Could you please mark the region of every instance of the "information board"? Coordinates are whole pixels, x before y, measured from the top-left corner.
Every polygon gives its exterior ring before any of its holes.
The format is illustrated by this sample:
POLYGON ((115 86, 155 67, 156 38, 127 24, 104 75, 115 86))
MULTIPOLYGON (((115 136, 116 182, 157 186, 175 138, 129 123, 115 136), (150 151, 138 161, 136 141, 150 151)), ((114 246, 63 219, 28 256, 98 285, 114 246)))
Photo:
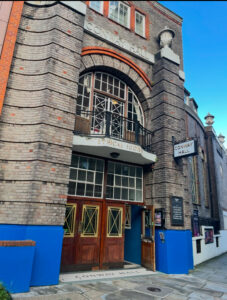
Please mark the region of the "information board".
POLYGON ((183 226, 184 224, 183 204, 183 198, 174 196, 172 196, 171 199, 171 225, 174 226, 183 226))

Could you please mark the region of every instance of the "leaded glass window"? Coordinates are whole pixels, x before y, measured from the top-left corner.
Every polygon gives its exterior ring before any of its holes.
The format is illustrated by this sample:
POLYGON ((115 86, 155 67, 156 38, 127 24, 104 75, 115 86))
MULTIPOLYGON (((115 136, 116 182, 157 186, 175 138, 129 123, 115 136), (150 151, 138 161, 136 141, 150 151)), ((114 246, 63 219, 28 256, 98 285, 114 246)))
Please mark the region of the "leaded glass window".
POLYGON ((135 131, 135 121, 139 121, 142 126, 143 124, 143 115, 141 107, 137 98, 130 88, 128 90, 128 119, 132 121, 133 122, 128 122, 128 128, 126 128, 130 131, 135 131))
POLYGON ((101 198, 103 193, 103 181, 104 165, 104 161, 99 159, 91 158, 83 156, 79 156, 73 153, 70 171, 70 176, 68 194, 70 195, 83 196, 92 197, 96 197, 101 198))
POLYGON ((189 166, 190 184, 191 195, 192 199, 192 203, 197 204, 199 203, 199 186, 198 177, 197 164, 197 160, 195 156, 193 156, 188 157, 189 166))
POLYGON ((95 86, 94 84, 95 89, 102 91, 117 97, 123 100, 125 100, 126 92, 126 86, 124 82, 113 76, 106 73, 96 72, 95 75, 95 86))
POLYGON ((82 227, 81 236, 84 237, 97 237, 98 233, 98 229, 99 211, 99 206, 85 205, 83 205, 82 222, 82 227))
POLYGON ((124 164, 112 162, 108 162, 107 180, 106 197, 110 199, 122 200, 129 201, 139 202, 143 202, 143 172, 141 167, 132 166, 124 164))
POLYGON ((122 235, 122 219, 123 209, 118 207, 108 207, 108 227, 107 236, 110 237, 121 237, 122 235))
POLYGON ((74 236, 75 224, 76 209, 76 205, 74 204, 67 204, 66 207, 65 220, 63 228, 64 230, 64 236, 67 237, 72 237, 74 236))
POLYGON ((90 102, 91 86, 91 78, 92 74, 90 73, 84 75, 79 78, 78 89, 78 94, 76 106, 76 113, 77 115, 81 115, 81 113, 84 117, 84 113, 81 112, 81 110, 84 111, 89 111, 90 102))

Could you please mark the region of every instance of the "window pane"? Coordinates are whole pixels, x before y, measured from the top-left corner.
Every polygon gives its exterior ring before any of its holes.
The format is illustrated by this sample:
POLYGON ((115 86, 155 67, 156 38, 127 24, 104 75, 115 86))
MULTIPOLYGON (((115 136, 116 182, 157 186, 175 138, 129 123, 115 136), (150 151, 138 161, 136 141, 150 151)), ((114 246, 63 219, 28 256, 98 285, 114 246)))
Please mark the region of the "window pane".
POLYGON ((93 196, 94 185, 90 184, 87 184, 86 187, 86 196, 93 196))
POLYGON ((134 201, 135 199, 135 191, 130 189, 129 192, 129 200, 134 201))
POLYGON ((136 181, 136 188, 138 189, 142 189, 142 180, 137 178, 136 181))
POLYGON ((82 234, 80 235, 85 236, 96 236, 97 232, 98 216, 98 207, 94 206, 95 207, 84 206, 83 209, 83 218, 82 225, 83 223, 82 234))
POLYGON ((115 170, 116 174, 122 175, 121 174, 121 165, 120 164, 116 164, 115 166, 115 170))
POLYGON ((104 162, 100 160, 97 160, 96 170, 99 171, 103 172, 104 168, 104 162))
POLYGON ((115 176, 115 185, 120 186, 121 186, 121 177, 119 176, 115 176))
POLYGON ((83 183, 78 183, 77 186, 77 190, 76 194, 82 196, 84 195, 85 189, 85 184, 83 183))
POLYGON ((144 27, 145 23, 145 16, 137 12, 136 13, 136 17, 135 28, 135 32, 140 35, 143 36, 144 36, 145 28, 144 29, 145 25, 144 27))
POLYGON ((106 196, 108 198, 113 198, 113 188, 112 187, 108 187, 107 185, 106 196))
POLYGON ((78 156, 74 155, 72 155, 72 160, 71 165, 75 167, 78 167, 78 156))
POLYGON ((107 185, 113 186, 114 180, 114 176, 112 174, 108 174, 107 179, 107 185))
POLYGON ((135 179, 133 178, 129 178, 129 187, 133 188, 134 186, 135 188, 135 179))
POLYGON ((107 236, 114 236, 116 237, 121 236, 122 232, 121 230, 122 214, 122 210, 118 208, 109 208, 108 211, 108 231, 107 236))
POLYGON ((128 189, 122 189, 122 199, 124 200, 128 200, 128 189))
POLYGON ((110 162, 108 164, 108 173, 112 173, 113 175, 114 171, 114 164, 110 162))
POLYGON ((90 1, 90 7, 95 10, 101 13, 102 13, 102 9, 101 11, 102 5, 102 1, 90 1))
POLYGON ((95 170, 95 166, 96 160, 95 159, 91 159, 90 157, 89 162, 89 170, 95 170))
POLYGON ((128 187, 128 177, 122 177, 122 186, 127 187, 128 187))
POLYGON ((78 170, 78 180, 81 181, 85 181, 86 179, 86 171, 80 170, 78 170))
POLYGON ((122 169, 122 174, 128 176, 129 174, 129 167, 127 166, 123 166, 122 169))
POLYGON ((93 182, 94 180, 94 173, 92 172, 87 172, 87 181, 89 182, 93 182))
POLYGON ((95 191, 94 196, 97 197, 101 197, 102 195, 102 186, 96 185, 95 186, 95 191))
POLYGON ((136 168, 136 176, 140 178, 142 177, 142 168, 136 168))
POLYGON ((77 206, 68 204, 66 207, 65 220, 63 228, 64 230, 64 234, 65 236, 69 236, 73 237, 74 235, 74 230, 75 224, 74 219, 76 211, 76 207, 77 206))
POLYGON ((77 178, 77 170, 75 169, 70 169, 70 179, 76 180, 77 178))
POLYGON ((120 188, 114 188, 114 198, 116 199, 120 199, 120 188))
POLYGON ((138 191, 137 189, 136 194, 136 201, 142 202, 140 201, 142 201, 142 191, 138 191))
POLYGON ((76 183, 75 182, 71 182, 70 180, 69 185, 68 194, 75 195, 75 191, 76 183))
POLYGON ((88 163, 87 158, 83 157, 80 157, 80 159, 79 168, 86 169, 88 169, 88 163))
POLYGON ((97 171, 96 176, 95 183, 98 184, 102 184, 103 173, 102 175, 102 173, 98 173, 97 171))

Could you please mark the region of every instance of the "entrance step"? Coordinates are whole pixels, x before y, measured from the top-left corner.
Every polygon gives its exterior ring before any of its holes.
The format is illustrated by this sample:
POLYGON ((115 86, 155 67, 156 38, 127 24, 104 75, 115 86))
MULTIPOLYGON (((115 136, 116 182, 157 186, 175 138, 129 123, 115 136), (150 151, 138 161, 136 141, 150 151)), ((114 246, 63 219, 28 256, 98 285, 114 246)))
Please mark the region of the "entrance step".
POLYGON ((60 274, 59 280, 61 283, 68 282, 77 282, 94 280, 107 279, 118 278, 129 277, 138 276, 151 275, 156 273, 152 271, 150 271, 142 267, 138 268, 132 269, 126 269, 106 271, 101 271, 93 272, 95 271, 85 272, 79 272, 71 273, 63 274, 65 273, 60 274))

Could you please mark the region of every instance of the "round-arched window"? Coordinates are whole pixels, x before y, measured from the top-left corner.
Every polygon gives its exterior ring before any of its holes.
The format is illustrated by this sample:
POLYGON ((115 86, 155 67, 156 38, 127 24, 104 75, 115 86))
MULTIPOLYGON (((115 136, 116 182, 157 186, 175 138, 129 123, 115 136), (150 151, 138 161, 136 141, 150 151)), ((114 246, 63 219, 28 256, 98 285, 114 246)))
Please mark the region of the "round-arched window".
POLYGON ((91 72, 83 75, 79 78, 78 93, 76 108, 76 115, 84 117, 88 116, 89 111, 93 113, 93 130, 102 130, 103 123, 105 118, 105 113, 108 112, 111 114, 111 119, 118 134, 123 128, 119 129, 120 120, 127 120, 127 131, 135 131, 136 124, 137 120, 144 127, 144 115, 141 106, 137 97, 130 87, 125 82, 110 74, 102 72, 91 72))

